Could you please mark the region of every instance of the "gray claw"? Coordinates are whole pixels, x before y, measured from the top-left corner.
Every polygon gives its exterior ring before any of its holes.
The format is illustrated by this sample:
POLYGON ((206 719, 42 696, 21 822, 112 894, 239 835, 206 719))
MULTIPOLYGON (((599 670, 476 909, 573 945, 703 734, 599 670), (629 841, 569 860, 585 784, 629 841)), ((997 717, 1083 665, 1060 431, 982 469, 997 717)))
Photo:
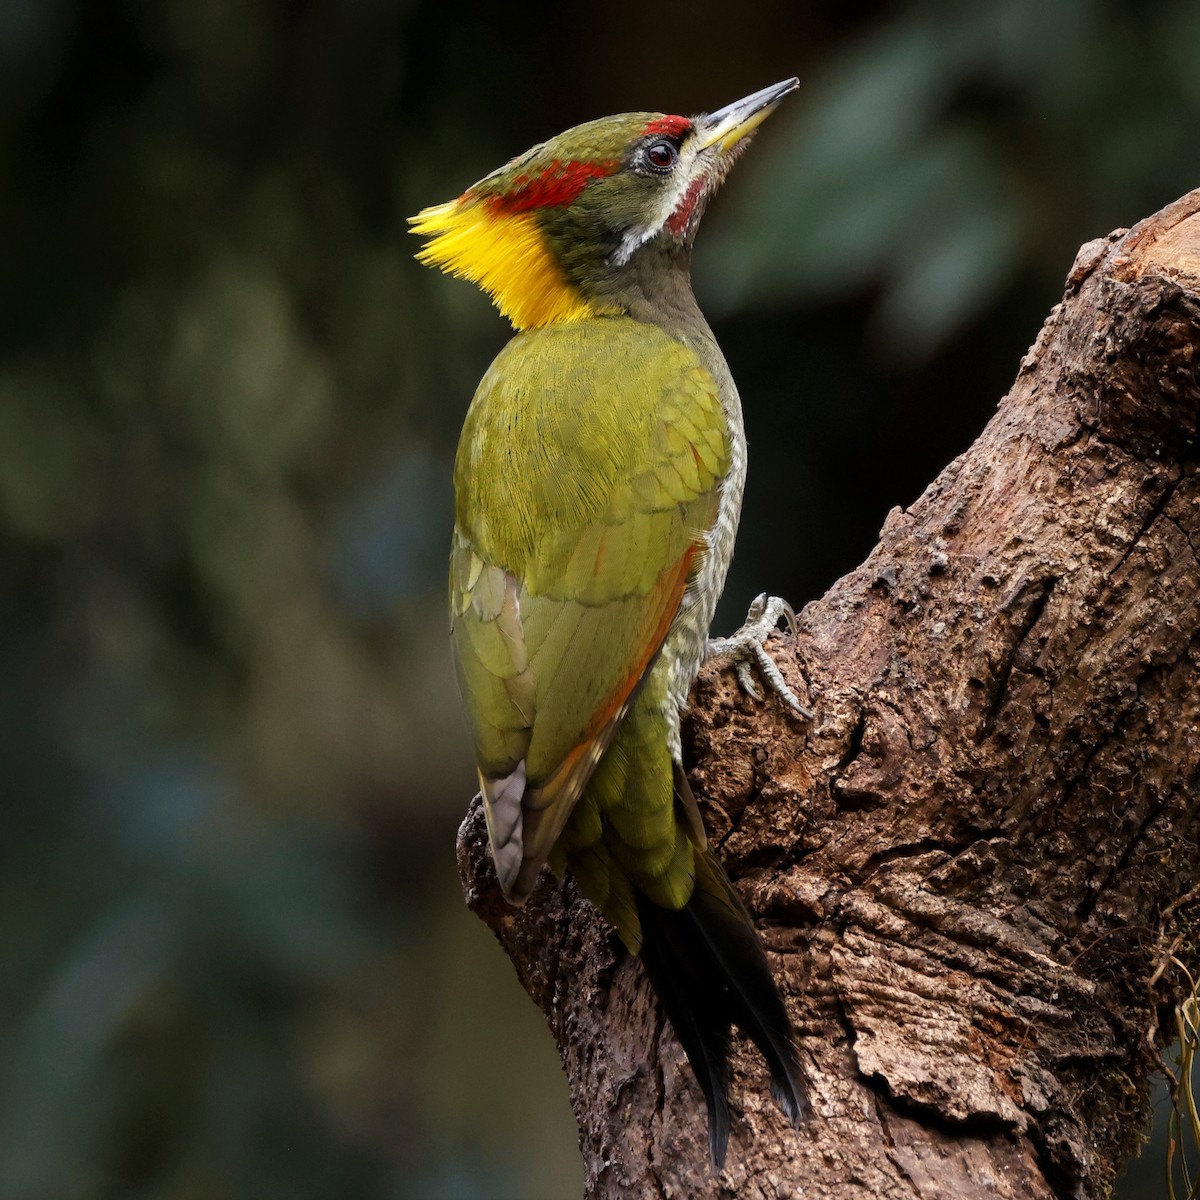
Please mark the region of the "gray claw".
POLYGON ((750 605, 744 625, 732 637, 709 639, 706 646, 706 658, 721 656, 733 659, 739 683, 743 691, 757 701, 763 699, 753 682, 750 670, 750 660, 756 662, 765 681, 798 715, 812 720, 813 714, 801 704, 784 679, 777 665, 764 647, 764 643, 781 619, 785 619, 793 642, 798 634, 798 623, 795 612, 785 600, 762 593, 750 605))
POLYGON ((744 658, 736 660, 735 669, 742 690, 757 702, 761 702, 762 696, 754 685, 750 669, 749 660, 744 658))

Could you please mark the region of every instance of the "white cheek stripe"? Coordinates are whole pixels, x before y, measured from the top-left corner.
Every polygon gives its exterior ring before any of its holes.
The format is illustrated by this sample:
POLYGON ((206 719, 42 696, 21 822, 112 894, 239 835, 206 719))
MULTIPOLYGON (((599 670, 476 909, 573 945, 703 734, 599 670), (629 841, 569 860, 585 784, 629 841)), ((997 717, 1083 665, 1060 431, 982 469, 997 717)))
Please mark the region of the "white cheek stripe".
POLYGON ((643 244, 654 236, 658 227, 635 227, 627 232, 611 258, 612 265, 621 266, 626 264, 634 252, 643 244))
POLYGON ((627 231, 611 258, 612 265, 624 266, 637 249, 657 235, 682 201, 693 179, 696 154, 693 154, 685 160, 681 158, 677 175, 678 182, 673 190, 667 193, 650 223, 644 226, 636 226, 627 231))

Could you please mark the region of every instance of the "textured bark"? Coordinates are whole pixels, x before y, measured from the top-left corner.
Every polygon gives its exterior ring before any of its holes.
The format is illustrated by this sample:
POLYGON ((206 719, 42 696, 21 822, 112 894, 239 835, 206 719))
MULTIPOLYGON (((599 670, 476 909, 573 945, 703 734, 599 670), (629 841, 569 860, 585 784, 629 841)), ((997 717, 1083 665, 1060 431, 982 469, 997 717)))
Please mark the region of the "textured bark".
POLYGON ((869 559, 803 612, 796 644, 774 641, 775 656, 816 719, 800 722, 775 701, 757 704, 738 692, 732 672, 713 663, 700 676, 685 731, 689 773, 722 858, 760 926, 795 1021, 814 1114, 793 1132, 768 1097, 765 1067, 742 1042, 735 1050, 733 1135, 727 1170, 715 1175, 708 1162, 703 1102, 642 973, 571 884, 546 875, 528 906, 515 912, 499 899, 478 804, 462 826, 458 855, 470 905, 496 932, 556 1037, 570 1084, 590 1197, 1102 1197, 1142 1134, 1161 1018, 1176 998, 1174 973, 1159 969, 1169 948, 1195 954, 1200 868, 1200 473, 1196 470, 1200 383, 1200 190, 1133 228, 1083 246, 1056 306, 989 426, 907 511, 894 508, 869 559))

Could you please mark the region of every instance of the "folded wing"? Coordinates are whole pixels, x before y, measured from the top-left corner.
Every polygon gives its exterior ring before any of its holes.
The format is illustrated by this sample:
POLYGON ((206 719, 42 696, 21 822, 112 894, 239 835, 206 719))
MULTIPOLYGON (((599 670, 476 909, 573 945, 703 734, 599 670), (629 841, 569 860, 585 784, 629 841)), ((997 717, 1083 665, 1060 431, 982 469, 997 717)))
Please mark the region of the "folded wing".
POLYGON ((512 341, 482 381, 467 420, 456 466, 456 527, 451 558, 452 642, 473 739, 497 872, 510 900, 524 899, 671 627, 704 554, 729 460, 728 437, 715 383, 689 349, 650 326, 616 318, 597 331, 591 322, 534 331, 512 341))

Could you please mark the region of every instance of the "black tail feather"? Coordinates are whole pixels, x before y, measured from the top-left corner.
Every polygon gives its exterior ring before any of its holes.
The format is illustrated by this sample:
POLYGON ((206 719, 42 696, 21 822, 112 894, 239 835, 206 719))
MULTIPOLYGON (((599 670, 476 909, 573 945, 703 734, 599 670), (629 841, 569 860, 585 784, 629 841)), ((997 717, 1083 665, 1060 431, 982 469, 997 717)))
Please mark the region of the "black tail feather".
POLYGON ((658 908, 639 894, 637 898, 643 937, 641 958, 706 1099, 711 1158, 718 1167, 724 1164, 730 1125, 728 1102, 730 1021, 720 988, 714 988, 708 964, 691 946, 690 923, 681 913, 658 908))
POLYGON ((638 907, 643 933, 642 959, 704 1094, 708 1108, 710 1149, 715 1166, 723 1166, 729 1130, 728 1089, 728 1056, 731 1024, 745 1030, 763 1054, 771 1070, 772 1094, 794 1125, 800 1120, 806 1106, 789 1019, 757 933, 739 897, 711 851, 696 850, 696 887, 688 904, 678 912, 661 908, 638 895, 638 907))
POLYGON ((752 1038, 768 1063, 772 1078, 772 1094, 795 1126, 807 1110, 805 1088, 799 1072, 791 1023, 762 945, 750 917, 722 867, 710 850, 697 854, 697 886, 694 895, 701 932, 709 941, 713 956, 732 988, 731 1003, 732 1021, 752 1038))

